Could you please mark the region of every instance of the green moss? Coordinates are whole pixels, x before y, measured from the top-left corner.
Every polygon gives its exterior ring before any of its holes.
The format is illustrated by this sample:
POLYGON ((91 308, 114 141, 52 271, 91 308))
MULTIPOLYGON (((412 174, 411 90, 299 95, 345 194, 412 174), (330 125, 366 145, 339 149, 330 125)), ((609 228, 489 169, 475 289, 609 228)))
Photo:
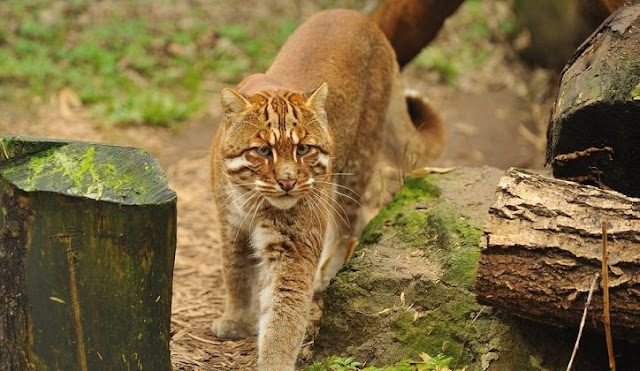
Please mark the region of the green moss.
POLYGON ((640 83, 638 83, 634 89, 631 94, 634 101, 636 100, 640 100, 640 83))
POLYGON ((18 148, 16 153, 9 152, 12 161, 0 166, 0 174, 20 188, 26 191, 49 191, 102 200, 108 200, 125 203, 147 202, 152 199, 159 200, 171 199, 174 193, 166 187, 166 178, 154 159, 140 149, 108 146, 91 143, 76 142, 67 145, 55 143, 55 147, 45 147, 45 149, 29 148, 30 142, 24 141, 23 149, 18 148))
POLYGON ((2 155, 3 153, 5 159, 9 159, 10 157, 9 152, 9 148, 12 144, 12 139, 10 138, 2 138, 1 142, 0 140, 0 145, 2 149, 2 155))
POLYGON ((428 258, 441 263, 444 269, 443 280, 448 284, 472 289, 475 279, 476 269, 479 257, 478 243, 482 232, 480 227, 472 225, 455 211, 442 203, 440 198, 441 192, 428 175, 421 177, 408 177, 404 186, 396 195, 393 201, 374 218, 366 227, 361 238, 362 243, 360 248, 380 242, 382 236, 394 236, 393 240, 402 243, 406 246, 422 249, 426 253, 428 258))
POLYGON ((480 354, 477 350, 488 351, 476 335, 470 336, 470 324, 482 307, 476 303, 473 288, 479 256, 478 242, 483 230, 468 221, 443 201, 436 179, 429 175, 421 177, 409 177, 392 202, 375 217, 364 230, 360 248, 378 249, 380 241, 387 241, 398 249, 416 250, 437 270, 442 269, 440 278, 435 279, 428 274, 394 278, 382 267, 369 267, 379 263, 365 259, 352 259, 328 288, 325 313, 340 313, 340 319, 325 315, 324 324, 333 335, 354 344, 369 341, 373 329, 388 326, 394 349, 396 360, 424 352, 428 354, 443 354, 453 358, 457 369, 476 361, 480 354), (398 298, 402 292, 407 303, 412 303, 410 307, 398 307, 398 298), (344 322, 350 323, 348 328, 341 328, 344 322), (358 313, 355 317, 346 313, 358 313))
POLYGON ((36 182, 46 169, 49 173, 58 173, 62 176, 71 179, 73 188, 79 193, 85 182, 95 182, 98 178, 98 174, 94 166, 94 161, 96 150, 95 146, 88 146, 82 154, 67 151, 63 149, 52 148, 36 154, 30 157, 28 167, 30 171, 28 184, 26 186, 26 190, 34 190, 36 186, 36 182), (88 174, 90 179, 86 179, 88 174))
MULTIPOLYGON (((399 211, 409 204, 413 204, 422 202, 426 205, 434 205, 441 194, 440 189, 430 181, 428 177, 417 177, 409 176, 405 179, 405 183, 395 196, 393 201, 378 214, 366 227, 362 235, 360 248, 364 246, 377 243, 385 230, 390 226, 397 223, 397 226, 404 229, 408 232, 414 232, 424 227, 425 223, 422 213, 414 209, 406 211, 408 215, 400 215, 399 211)), ((402 233, 403 236, 412 236, 412 233, 402 233)))

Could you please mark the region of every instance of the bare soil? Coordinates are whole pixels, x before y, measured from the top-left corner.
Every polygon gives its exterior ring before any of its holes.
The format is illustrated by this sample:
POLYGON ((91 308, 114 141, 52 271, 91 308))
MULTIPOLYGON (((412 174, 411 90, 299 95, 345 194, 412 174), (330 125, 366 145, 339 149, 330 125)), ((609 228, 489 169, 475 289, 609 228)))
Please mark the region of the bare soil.
MULTIPOLYGON (((0 102, 0 134, 12 134, 100 141, 143 148, 158 157, 167 174, 170 185, 178 194, 178 243, 173 286, 171 353, 174 370, 242 370, 256 368, 255 338, 238 341, 225 341, 214 338, 209 328, 212 319, 222 314, 225 296, 222 279, 216 216, 209 188, 208 173, 208 152, 220 111, 213 97, 211 109, 205 116, 191 121, 180 132, 144 126, 108 127, 95 120, 86 107, 78 107, 67 102, 64 94, 57 94, 48 102, 0 102)), ((484 65, 467 75, 460 77, 456 88, 443 82, 436 75, 409 65, 403 73, 405 84, 427 96, 440 113, 447 128, 449 145, 443 157, 433 165, 439 166, 490 165, 505 169, 509 166, 541 167, 544 142, 541 132, 546 125, 554 85, 551 73, 522 66, 505 40, 487 40, 495 49, 494 56, 484 65)), ((455 43, 458 29, 464 21, 458 13, 453 15, 434 44, 455 43)), ((213 2, 231 16, 243 19, 256 10, 238 6, 225 7, 225 3, 213 2)), ((278 12, 278 7, 272 9, 261 7, 260 12, 278 12)), ((311 339, 304 352, 308 353, 312 344, 311 339)), ((374 210, 378 205, 369 201, 374 210)))

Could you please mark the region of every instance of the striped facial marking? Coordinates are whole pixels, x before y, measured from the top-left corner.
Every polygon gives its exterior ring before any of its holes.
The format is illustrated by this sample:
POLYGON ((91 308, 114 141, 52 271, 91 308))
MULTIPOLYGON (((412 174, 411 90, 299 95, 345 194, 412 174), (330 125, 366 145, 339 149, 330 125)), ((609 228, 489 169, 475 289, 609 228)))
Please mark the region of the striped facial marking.
POLYGON ((225 141, 229 150, 228 155, 224 157, 224 167, 231 183, 248 190, 255 189, 274 206, 283 209, 287 209, 295 205, 299 199, 313 192, 317 180, 326 180, 331 167, 330 155, 332 148, 332 144, 324 112, 318 112, 309 107, 305 95, 296 92, 284 91, 261 92, 247 98, 252 104, 251 108, 236 124, 232 124, 225 141))

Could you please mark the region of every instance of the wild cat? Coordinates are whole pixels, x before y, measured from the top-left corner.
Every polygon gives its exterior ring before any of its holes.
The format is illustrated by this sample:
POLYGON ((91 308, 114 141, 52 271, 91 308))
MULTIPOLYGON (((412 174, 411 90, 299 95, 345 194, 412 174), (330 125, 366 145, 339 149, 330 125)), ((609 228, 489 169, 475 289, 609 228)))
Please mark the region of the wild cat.
POLYGON ((322 251, 351 247, 362 228, 359 200, 371 178, 373 167, 382 152, 404 157, 408 149, 415 154, 433 154, 442 148, 442 129, 438 120, 422 101, 413 99, 414 124, 409 113, 399 78, 399 71, 393 50, 382 32, 363 14, 348 10, 330 10, 316 14, 301 25, 287 41, 266 73, 247 76, 236 89, 224 88, 220 94, 224 117, 215 135, 211 159, 211 179, 219 217, 222 242, 223 273, 227 296, 224 314, 213 322, 212 329, 216 337, 235 339, 258 333, 258 365, 260 370, 293 370, 303 337, 314 290, 314 277, 321 263, 322 251), (418 132, 417 125, 425 129, 418 132))

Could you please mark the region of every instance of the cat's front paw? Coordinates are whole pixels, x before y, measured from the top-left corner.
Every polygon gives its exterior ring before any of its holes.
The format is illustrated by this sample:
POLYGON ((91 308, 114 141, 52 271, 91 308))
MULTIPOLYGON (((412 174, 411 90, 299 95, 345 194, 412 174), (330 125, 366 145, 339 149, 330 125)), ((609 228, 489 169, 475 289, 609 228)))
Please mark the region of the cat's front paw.
POLYGON ((212 330, 214 335, 219 338, 235 340, 244 338, 257 334, 257 329, 255 325, 241 321, 222 317, 214 320, 212 324, 212 330))

